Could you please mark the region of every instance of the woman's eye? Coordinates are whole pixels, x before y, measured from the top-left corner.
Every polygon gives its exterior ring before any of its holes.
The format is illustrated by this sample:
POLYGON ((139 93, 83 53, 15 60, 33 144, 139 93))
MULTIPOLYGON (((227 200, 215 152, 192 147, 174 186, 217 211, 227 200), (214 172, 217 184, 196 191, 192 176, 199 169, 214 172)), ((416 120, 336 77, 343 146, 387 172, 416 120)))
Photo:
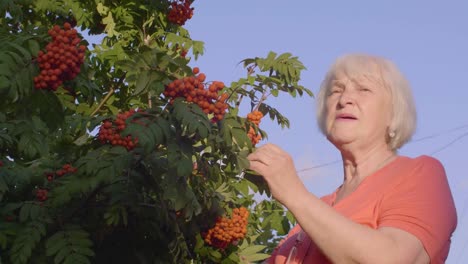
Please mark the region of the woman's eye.
POLYGON ((368 88, 364 87, 360 87, 359 90, 365 92, 369 92, 372 91, 368 88))

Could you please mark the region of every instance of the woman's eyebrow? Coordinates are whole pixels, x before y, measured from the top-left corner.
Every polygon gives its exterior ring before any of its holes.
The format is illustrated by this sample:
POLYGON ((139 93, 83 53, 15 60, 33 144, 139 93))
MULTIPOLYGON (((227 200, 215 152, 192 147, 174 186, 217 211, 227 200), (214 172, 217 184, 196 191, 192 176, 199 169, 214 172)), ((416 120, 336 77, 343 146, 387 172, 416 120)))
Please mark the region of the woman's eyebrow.
POLYGON ((332 83, 334 85, 344 86, 345 84, 346 83, 340 80, 332 80, 331 84, 332 83))

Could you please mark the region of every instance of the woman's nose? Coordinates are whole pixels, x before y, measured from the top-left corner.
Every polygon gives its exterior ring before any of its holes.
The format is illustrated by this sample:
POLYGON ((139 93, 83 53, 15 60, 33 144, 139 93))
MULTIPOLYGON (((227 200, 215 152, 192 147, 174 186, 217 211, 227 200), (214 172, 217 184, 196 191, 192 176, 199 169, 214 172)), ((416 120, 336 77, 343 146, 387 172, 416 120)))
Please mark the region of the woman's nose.
POLYGON ((345 89, 341 94, 339 100, 339 105, 342 107, 346 106, 348 104, 354 104, 355 96, 352 91, 348 90, 350 89, 345 89))

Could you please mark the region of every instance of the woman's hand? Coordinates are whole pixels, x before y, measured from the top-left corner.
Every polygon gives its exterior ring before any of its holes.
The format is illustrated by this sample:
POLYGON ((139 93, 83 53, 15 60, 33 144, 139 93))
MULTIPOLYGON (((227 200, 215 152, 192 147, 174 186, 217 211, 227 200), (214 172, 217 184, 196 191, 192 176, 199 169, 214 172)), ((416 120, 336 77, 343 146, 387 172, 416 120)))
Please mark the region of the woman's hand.
POLYGON ((263 176, 267 183, 274 198, 287 207, 288 207, 289 203, 294 202, 296 197, 307 190, 298 176, 292 159, 289 154, 274 144, 269 143, 260 147, 253 153, 247 157, 250 162, 250 169, 258 173, 263 176))

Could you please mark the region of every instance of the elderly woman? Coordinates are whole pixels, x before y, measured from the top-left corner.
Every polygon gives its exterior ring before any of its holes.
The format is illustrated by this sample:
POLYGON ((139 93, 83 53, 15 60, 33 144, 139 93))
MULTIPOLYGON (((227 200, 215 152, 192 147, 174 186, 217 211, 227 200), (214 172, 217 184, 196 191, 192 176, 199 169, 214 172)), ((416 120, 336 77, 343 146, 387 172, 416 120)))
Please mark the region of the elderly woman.
POLYGON ((410 139, 415 129, 416 117, 414 102, 408 83, 393 63, 383 58, 367 55, 346 55, 337 60, 326 75, 317 98, 317 111, 319 127, 328 140, 341 152, 344 178, 342 185, 329 195, 319 198, 308 191, 298 176, 291 157, 276 145, 267 144, 259 148, 249 156, 250 168, 263 176, 268 184, 273 196, 293 213, 298 223, 276 249, 267 263, 434 263, 444 263, 449 251, 451 236, 456 226, 456 212, 453 199, 442 164, 434 158, 425 155, 414 158, 398 155, 397 150, 410 139))

